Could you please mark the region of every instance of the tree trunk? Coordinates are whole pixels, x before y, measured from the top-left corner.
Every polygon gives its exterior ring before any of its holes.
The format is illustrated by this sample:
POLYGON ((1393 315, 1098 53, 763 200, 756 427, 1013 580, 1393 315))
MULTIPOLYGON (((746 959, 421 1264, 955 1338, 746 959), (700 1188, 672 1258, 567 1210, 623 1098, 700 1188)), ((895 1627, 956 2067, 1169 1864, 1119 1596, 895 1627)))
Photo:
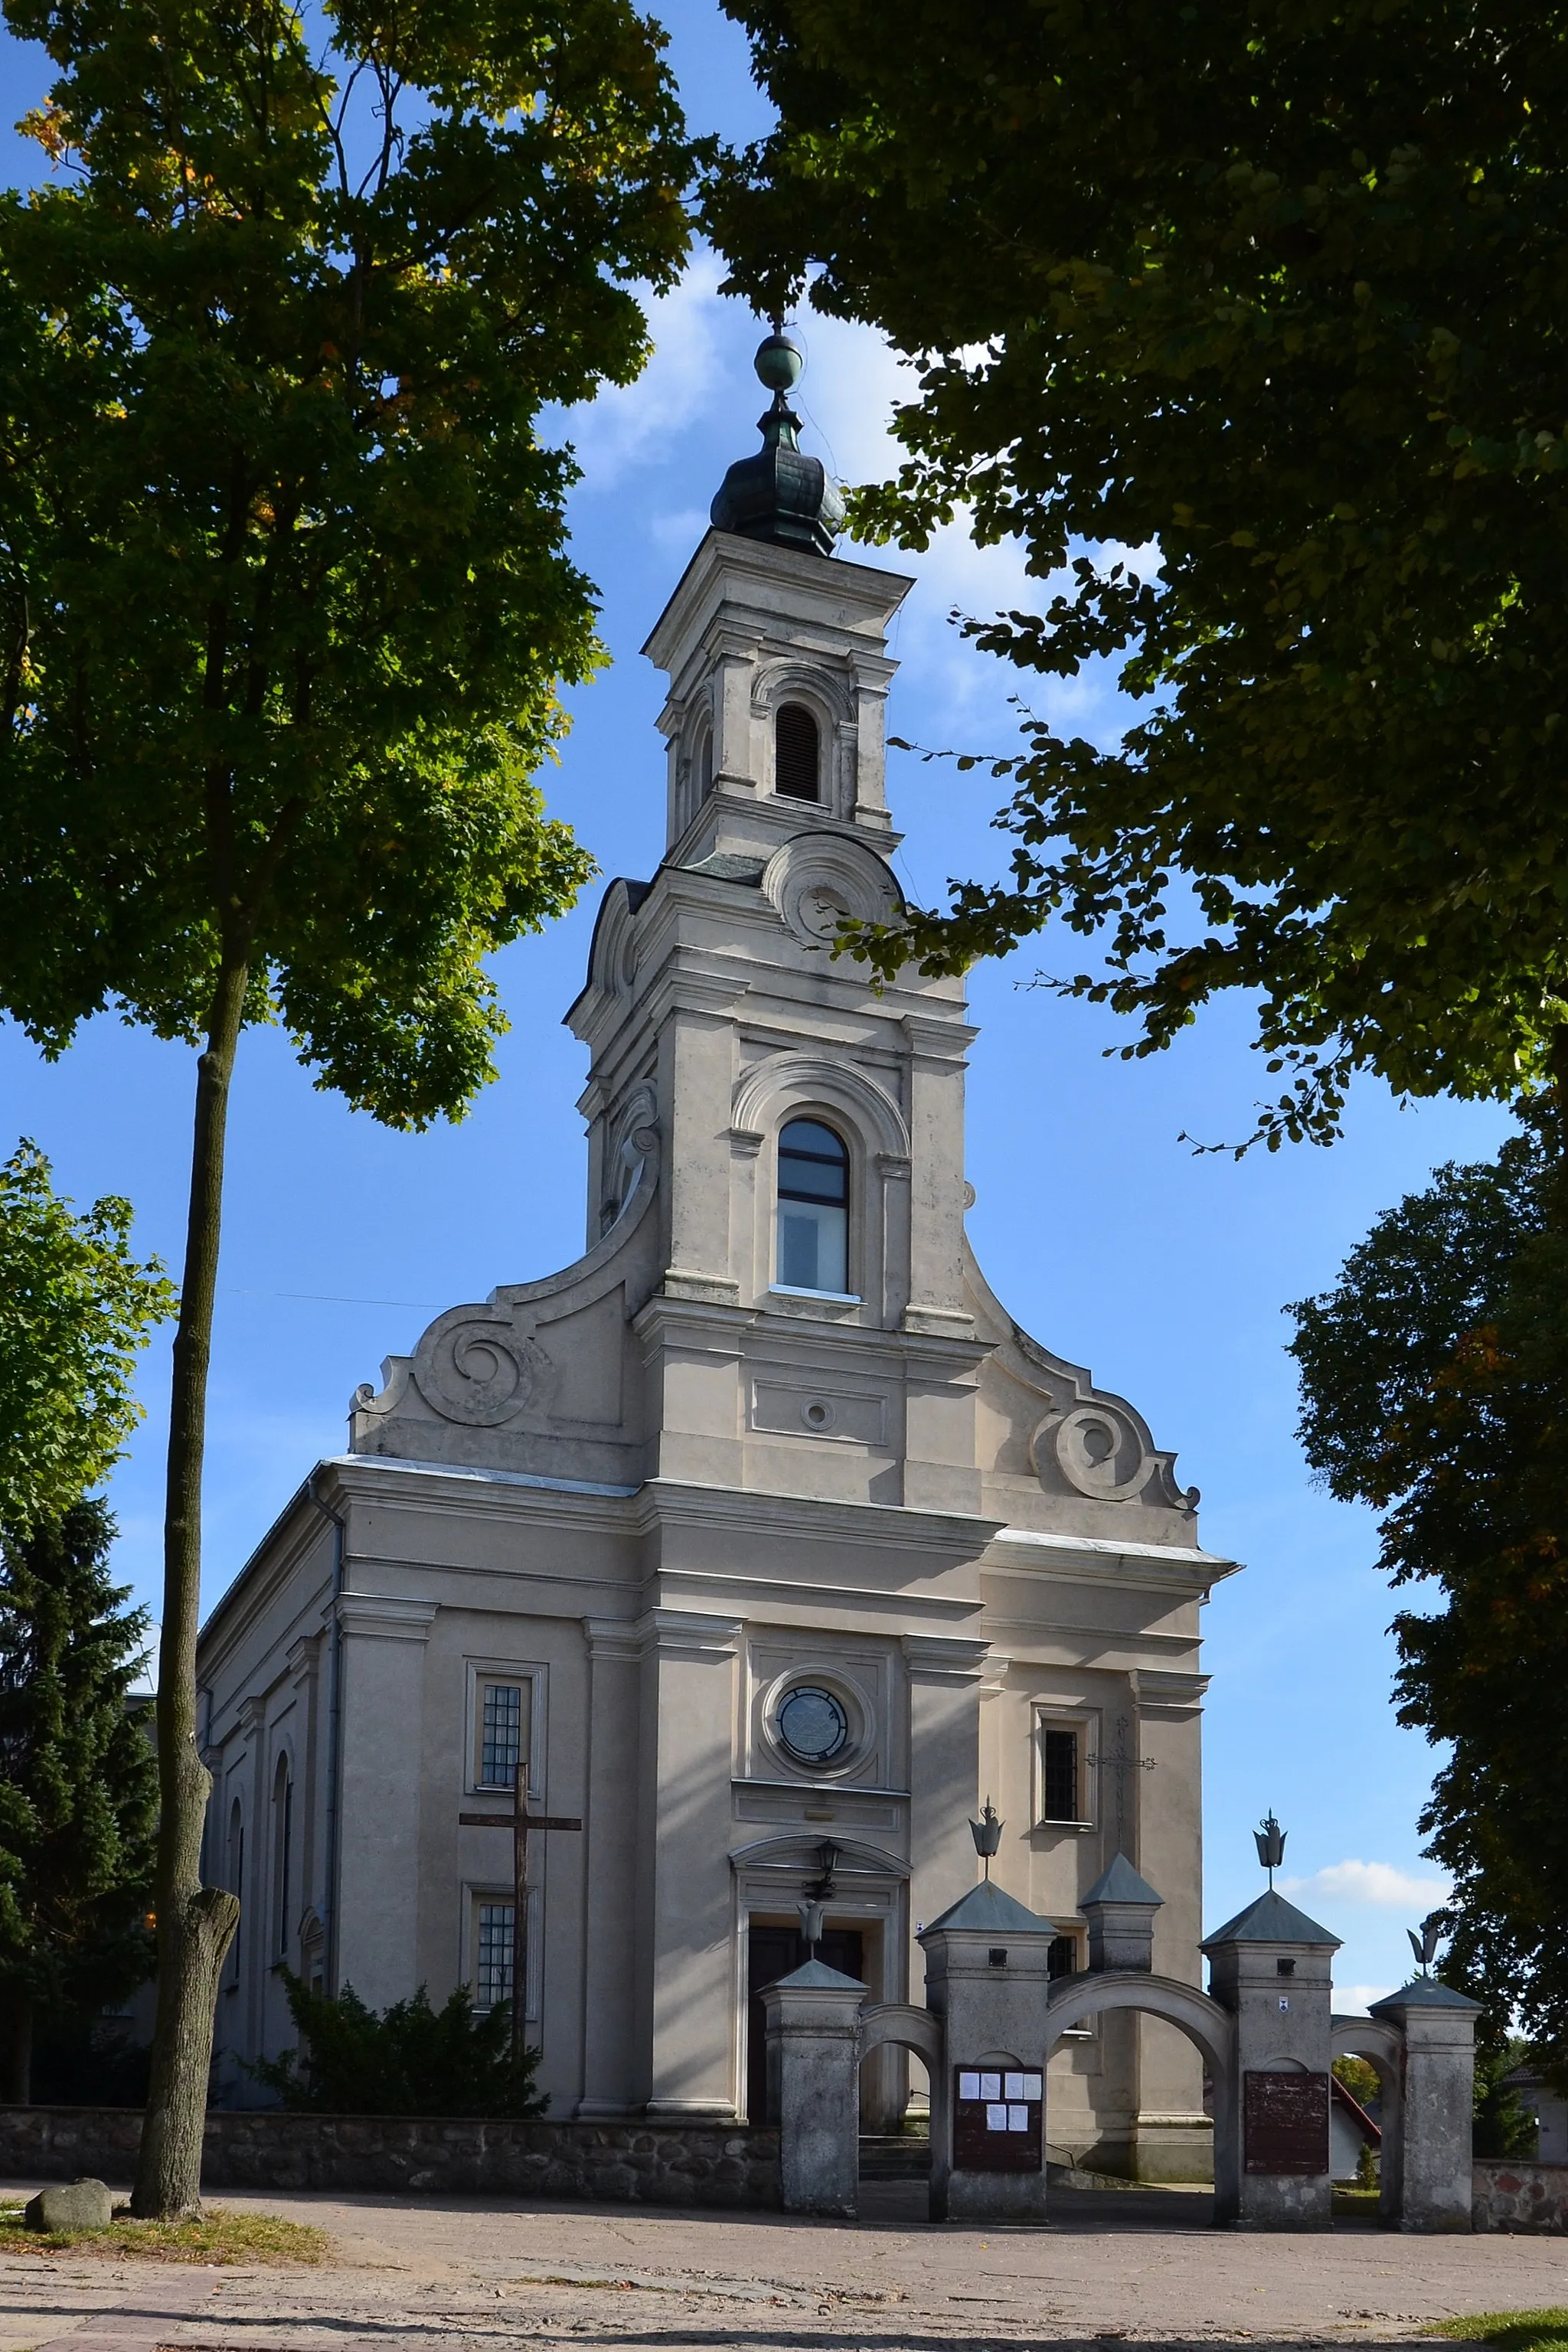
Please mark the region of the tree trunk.
POLYGON ((34 2026, 34 2002, 18 1986, 5 1989, 5 2032, 0 2047, 0 2099, 10 2105, 28 2105, 31 2099, 31 2068, 34 2026))
POLYGON ((185 1261, 174 1345, 166 1493, 164 1589, 156 1712, 161 1809, 156 1878, 157 2004, 149 2092, 132 2210, 139 2218, 173 2220, 199 2212, 203 2137, 219 1974, 240 1914, 235 1895, 200 1884, 201 1847, 210 1779, 196 1745, 195 1650, 200 1620, 201 1499, 206 1391, 218 1256, 228 1095, 247 981, 247 961, 226 956, 198 1066, 185 1261))

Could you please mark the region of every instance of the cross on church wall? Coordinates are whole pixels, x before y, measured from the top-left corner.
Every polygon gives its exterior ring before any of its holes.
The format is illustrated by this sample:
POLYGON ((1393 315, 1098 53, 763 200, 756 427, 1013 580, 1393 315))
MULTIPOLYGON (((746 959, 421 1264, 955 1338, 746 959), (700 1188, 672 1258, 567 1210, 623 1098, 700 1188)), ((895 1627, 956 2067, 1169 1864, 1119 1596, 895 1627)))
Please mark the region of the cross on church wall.
POLYGON ((531 1832, 581 1832, 581 1817, 534 1815, 528 1811, 526 1776, 521 1759, 513 1769, 513 1807, 510 1814, 458 1812, 459 1825, 510 1828, 513 1836, 513 1892, 511 1952, 511 2043, 514 2053, 521 2055, 524 2046, 527 1843, 531 1832))
MULTIPOLYGON (((1131 1724, 1127 1716, 1117 1716, 1115 1746, 1107 1752, 1102 1742, 1101 1752, 1088 1759, 1090 1767, 1103 1767, 1114 1780, 1114 1829, 1116 1852, 1128 1853, 1126 1838, 1127 1794, 1130 1774, 1153 1770, 1156 1759, 1135 1754, 1127 1740, 1131 1724)), ((1129 1853, 1130 1861, 1137 1858, 1129 1853)))

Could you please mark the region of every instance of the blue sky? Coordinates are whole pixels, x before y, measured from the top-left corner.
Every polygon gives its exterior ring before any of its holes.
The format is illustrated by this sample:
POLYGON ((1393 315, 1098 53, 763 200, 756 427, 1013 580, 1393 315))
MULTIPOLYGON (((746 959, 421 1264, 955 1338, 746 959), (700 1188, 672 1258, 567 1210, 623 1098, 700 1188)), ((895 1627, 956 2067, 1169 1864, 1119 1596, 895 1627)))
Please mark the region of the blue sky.
MULTIPOLYGON (((1246 1564, 1206 1611, 1206 1920, 1215 1925, 1259 1887, 1249 1830, 1271 1804, 1290 1833, 1283 1884, 1345 1940, 1335 1975, 1347 2007, 1409 1973, 1404 1934, 1441 1890, 1415 1828, 1432 1770, 1431 1750, 1392 1721, 1391 1595, 1373 1570, 1373 1522, 1313 1490, 1293 1435, 1296 1403, 1281 1306, 1326 1285, 1371 1220, 1445 1160, 1489 1155, 1509 1127, 1498 1110, 1444 1103, 1401 1108, 1373 1084, 1355 1089, 1342 1144, 1269 1155, 1195 1157, 1179 1136, 1236 1139, 1265 1081, 1244 1007, 1225 1007, 1152 1063, 1105 1058, 1125 1037, 1114 1016, 1026 988, 1049 946, 974 972, 969 1150, 973 1244, 1004 1303, 1041 1340, 1135 1402, 1203 1496, 1202 1541, 1246 1564)), ((461 1127, 400 1139, 315 1091, 278 1034, 247 1035, 236 1077, 205 1511, 209 1606, 315 1459, 341 1448, 348 1398, 387 1353, 408 1349, 432 1311, 568 1263, 584 1243, 583 1051, 558 1023, 577 990, 604 879, 651 873, 662 844, 664 758, 653 724, 662 683, 637 651, 700 534, 724 466, 752 447, 763 397, 749 367, 759 323, 717 294, 718 268, 700 255, 680 290, 657 310, 655 360, 641 382, 567 422, 585 472, 572 511, 577 557, 599 585, 612 667, 583 693, 550 794, 604 869, 573 917, 497 962, 512 1023, 499 1076, 461 1127)), ((51 1067, 13 1030, 0 1029, 0 1151, 26 1133, 49 1153, 59 1188, 82 1202, 112 1190, 133 1201, 138 1244, 179 1265, 193 1075, 191 1055, 102 1019, 51 1067)), ((1009 551, 976 551, 955 529, 922 557, 870 556, 918 578, 896 632, 892 730, 920 742, 1006 749, 1012 674, 960 643, 946 614, 1021 603, 1036 594, 1009 551)), ((886 416, 900 372, 873 336, 805 317, 807 443, 850 481, 887 471, 886 416)), ((905 885, 930 900, 948 875, 1002 869, 1006 844, 989 828, 995 786, 893 753, 889 771, 905 885)), ((739 34, 703 0, 663 10, 694 125, 742 137, 763 121, 739 34)), ((167 1362, 162 1339, 145 1360, 146 1423, 114 1483, 121 1573, 156 1608, 167 1362)), ((0 121, 12 122, 46 86, 42 55, 0 40, 0 121)), ((1053 709, 1088 734, 1114 733, 1115 703, 1099 679, 1059 688, 1053 709)), ((10 173, 31 177, 37 151, 9 142, 10 173)))

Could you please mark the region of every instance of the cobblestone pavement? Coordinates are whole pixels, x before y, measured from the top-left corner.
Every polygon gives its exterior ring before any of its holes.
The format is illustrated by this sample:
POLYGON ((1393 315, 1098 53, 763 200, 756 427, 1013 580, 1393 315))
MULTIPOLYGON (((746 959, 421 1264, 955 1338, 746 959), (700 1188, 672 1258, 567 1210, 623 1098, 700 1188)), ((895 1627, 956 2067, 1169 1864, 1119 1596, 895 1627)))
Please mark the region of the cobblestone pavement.
POLYGON ((1210 2232, 1202 2195, 1061 2194, 1047 2229, 922 2224, 919 2184, 868 2184, 859 2223, 824 2224, 779 2217, 388 2196, 219 2196, 214 2203, 287 2214, 327 2230, 335 2252, 321 2269, 215 2269, 58 2257, 0 2257, 0 2352, 542 2352, 559 2345, 611 2352, 942 2352, 947 2347, 1089 2344, 1124 2338, 1174 2346, 1410 2343, 1441 2316, 1568 2303, 1568 2241, 1516 2237, 1410 2238, 1354 2225, 1324 2236, 1210 2232))

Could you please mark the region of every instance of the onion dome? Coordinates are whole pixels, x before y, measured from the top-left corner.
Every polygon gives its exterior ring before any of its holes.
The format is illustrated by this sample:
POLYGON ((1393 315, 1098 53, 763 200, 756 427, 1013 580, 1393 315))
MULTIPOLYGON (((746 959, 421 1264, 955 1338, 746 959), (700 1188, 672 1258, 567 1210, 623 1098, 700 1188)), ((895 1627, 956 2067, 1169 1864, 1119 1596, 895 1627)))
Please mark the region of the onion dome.
POLYGON ((774 394, 771 406, 758 421, 763 446, 759 452, 731 466, 710 507, 710 521, 717 530, 830 557, 835 536, 845 520, 844 501, 818 459, 800 452, 797 436, 802 420, 788 404, 787 395, 803 373, 804 360, 799 349, 776 326, 755 352, 754 366, 760 381, 774 394))

